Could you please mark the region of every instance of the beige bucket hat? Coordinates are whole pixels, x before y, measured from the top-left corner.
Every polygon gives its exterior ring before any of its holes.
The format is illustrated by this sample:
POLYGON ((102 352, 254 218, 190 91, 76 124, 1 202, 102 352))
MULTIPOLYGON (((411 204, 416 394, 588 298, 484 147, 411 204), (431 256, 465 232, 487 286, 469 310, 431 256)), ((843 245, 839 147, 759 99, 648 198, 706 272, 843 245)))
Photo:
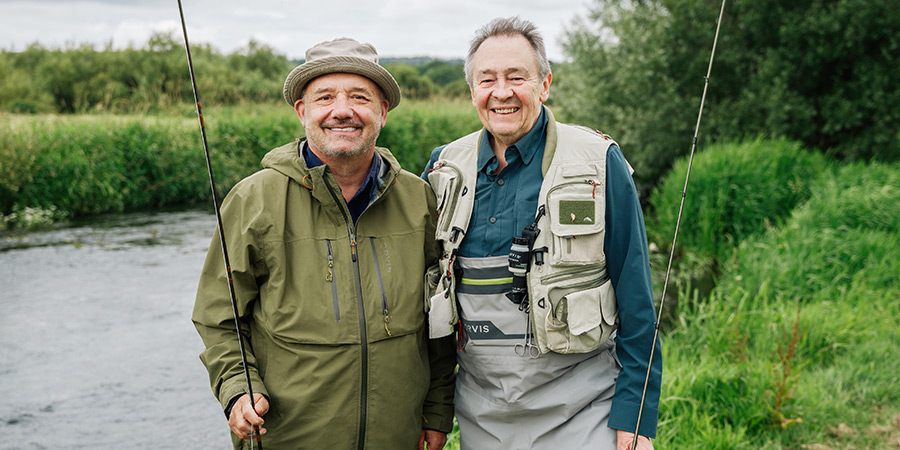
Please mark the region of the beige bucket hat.
POLYGON ((399 85, 389 72, 378 63, 379 59, 376 50, 371 44, 359 42, 350 38, 339 38, 333 40, 320 43, 310 48, 306 53, 306 61, 291 71, 284 84, 283 95, 288 104, 292 105, 300 98, 304 88, 314 78, 331 73, 350 73, 360 75, 370 79, 380 87, 389 103, 389 110, 395 108, 401 100, 401 94, 399 85))

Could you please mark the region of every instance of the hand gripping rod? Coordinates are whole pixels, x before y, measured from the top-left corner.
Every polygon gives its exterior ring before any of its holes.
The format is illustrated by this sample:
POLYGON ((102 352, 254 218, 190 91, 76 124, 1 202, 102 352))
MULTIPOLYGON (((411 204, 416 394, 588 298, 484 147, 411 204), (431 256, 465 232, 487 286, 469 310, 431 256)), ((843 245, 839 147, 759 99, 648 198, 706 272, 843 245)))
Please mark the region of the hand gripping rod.
POLYGON ((654 354, 658 337, 661 318, 674 255, 676 242, 682 216, 687 187, 698 138, 699 129, 713 62, 714 56, 726 0, 722 0, 720 11, 717 21, 715 35, 704 84, 697 121, 693 138, 683 190, 667 267, 664 284, 660 298, 660 302, 650 354, 647 371, 644 383, 640 405, 631 450, 635 450, 638 442, 638 434, 644 408, 654 354))
MULTIPOLYGON (((238 309, 231 268, 228 255, 224 230, 212 168, 207 138, 195 76, 181 0, 178 0, 179 11, 184 35, 185 46, 193 91, 205 155, 216 218, 225 267, 227 280, 234 318, 241 359, 251 406, 255 411, 254 396, 251 384, 249 370, 242 335, 238 309)), ((258 431, 254 426, 251 436, 255 436, 258 450, 263 450, 261 437, 258 431)), ((253 442, 251 438, 250 443, 253 449, 253 442)))

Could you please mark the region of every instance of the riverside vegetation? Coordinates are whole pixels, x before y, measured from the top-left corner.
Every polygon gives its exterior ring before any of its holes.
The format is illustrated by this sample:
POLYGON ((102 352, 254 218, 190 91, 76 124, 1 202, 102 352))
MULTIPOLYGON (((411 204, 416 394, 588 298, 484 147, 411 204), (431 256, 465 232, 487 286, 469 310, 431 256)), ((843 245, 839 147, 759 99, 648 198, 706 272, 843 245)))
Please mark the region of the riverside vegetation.
MULTIPOLYGON (((900 165, 893 163, 839 163, 788 140, 755 140, 706 147, 696 155, 678 245, 676 276, 669 289, 677 294, 661 326, 665 364, 657 448, 894 448, 900 440, 900 333, 900 285, 895 281, 900 271, 900 165), (708 276, 718 281, 711 292, 694 289, 693 282, 708 276)), ((0 141, 0 193, 6 226, 26 221, 25 216, 82 215, 208 201, 209 193, 196 118, 190 106, 166 116, 4 116, 0 141)), ((209 108, 205 113, 214 166, 222 192, 258 167, 261 156, 272 147, 292 139, 302 130, 286 104, 209 108)), ((404 166, 418 173, 433 147, 479 127, 471 106, 464 102, 433 103, 409 101, 393 112, 378 144, 390 147, 404 166)), ((650 240, 664 249, 669 245, 687 161, 678 161, 651 196, 646 213, 650 240)), ((653 254, 653 271, 660 280, 665 270, 665 254, 653 254)), ((459 445, 454 436, 449 448, 459 445)))
MULTIPOLYGON (((900 266, 900 91, 894 89, 900 57, 900 15, 888 0, 773 2, 737 0, 728 3, 698 152, 694 161, 661 329, 664 366, 659 432, 655 445, 659 449, 892 449, 900 446, 900 266)), ((78 216, 208 201, 210 194, 183 49, 173 36, 158 35, 143 49, 116 50, 81 47, 53 51, 36 45, 20 53, 0 51, 0 111, 0 147, 0 238, 10 239, 27 229, 78 216)), ((569 29, 564 44, 571 61, 554 65, 553 111, 562 120, 598 127, 613 135, 636 170, 635 179, 644 200, 656 294, 660 293, 688 162, 682 156, 688 149, 706 61, 716 10, 700 0, 604 1, 594 1, 589 12, 569 29)), ((201 43, 194 51, 215 173, 221 196, 241 178, 258 169, 262 154, 303 134, 295 115, 278 97, 283 77, 295 63, 252 41, 246 49, 226 56, 201 43)), ((391 62, 390 66, 407 96, 391 114, 379 140, 411 172, 421 171, 432 148, 481 127, 467 99, 459 62, 391 62)), ((447 448, 458 449, 458 435, 453 433, 447 448)))

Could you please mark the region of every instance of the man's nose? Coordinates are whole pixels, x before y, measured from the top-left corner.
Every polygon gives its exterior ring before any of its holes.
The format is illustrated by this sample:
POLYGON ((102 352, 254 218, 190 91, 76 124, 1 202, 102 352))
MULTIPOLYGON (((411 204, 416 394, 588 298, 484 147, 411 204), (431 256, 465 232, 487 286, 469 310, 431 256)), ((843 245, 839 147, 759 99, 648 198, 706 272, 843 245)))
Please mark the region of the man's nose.
POLYGON ((513 96, 513 90, 511 85, 507 81, 500 79, 496 85, 494 90, 492 92, 492 96, 500 100, 505 100, 513 96))
POLYGON ((349 97, 342 95, 338 95, 333 104, 332 112, 332 116, 340 118, 352 117, 353 113, 352 107, 349 97))

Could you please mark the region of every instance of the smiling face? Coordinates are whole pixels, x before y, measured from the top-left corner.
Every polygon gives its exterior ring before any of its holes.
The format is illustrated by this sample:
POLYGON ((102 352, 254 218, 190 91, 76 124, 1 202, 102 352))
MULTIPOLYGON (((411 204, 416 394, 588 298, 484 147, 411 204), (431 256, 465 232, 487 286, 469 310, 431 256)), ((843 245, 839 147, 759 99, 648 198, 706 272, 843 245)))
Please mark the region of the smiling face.
POLYGON ((552 75, 541 78, 538 69, 536 53, 526 39, 520 35, 513 36, 497 36, 486 39, 474 54, 472 59, 473 75, 471 90, 472 100, 482 123, 496 141, 504 148, 516 142, 530 130, 540 115, 542 103, 548 99, 552 75))
POLYGON ((363 76, 346 73, 332 73, 315 78, 305 87, 304 96, 295 102, 295 109, 305 129, 310 148, 318 155, 325 155, 331 158, 342 158, 358 156, 374 150, 374 146, 381 129, 385 125, 389 102, 384 98, 376 84, 363 76))

